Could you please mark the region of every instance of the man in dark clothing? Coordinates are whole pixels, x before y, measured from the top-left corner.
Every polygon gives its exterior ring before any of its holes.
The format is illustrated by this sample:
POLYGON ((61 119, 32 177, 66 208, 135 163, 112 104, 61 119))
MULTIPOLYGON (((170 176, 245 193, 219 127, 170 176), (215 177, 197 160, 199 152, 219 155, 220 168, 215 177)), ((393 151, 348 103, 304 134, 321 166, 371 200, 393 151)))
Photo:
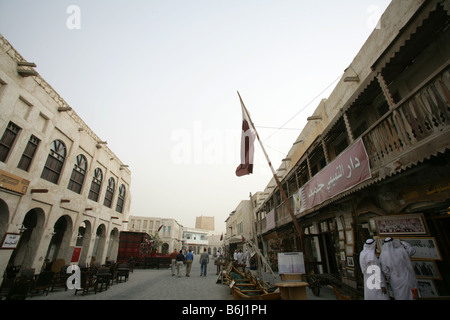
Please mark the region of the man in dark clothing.
POLYGON ((200 259, 201 268, 201 272, 200 276, 204 275, 205 277, 207 273, 207 265, 209 262, 209 256, 205 248, 203 253, 201 254, 200 259))
POLYGON ((180 249, 180 251, 179 253, 176 257, 177 275, 179 277, 181 277, 181 270, 183 266, 185 258, 185 257, 180 249))

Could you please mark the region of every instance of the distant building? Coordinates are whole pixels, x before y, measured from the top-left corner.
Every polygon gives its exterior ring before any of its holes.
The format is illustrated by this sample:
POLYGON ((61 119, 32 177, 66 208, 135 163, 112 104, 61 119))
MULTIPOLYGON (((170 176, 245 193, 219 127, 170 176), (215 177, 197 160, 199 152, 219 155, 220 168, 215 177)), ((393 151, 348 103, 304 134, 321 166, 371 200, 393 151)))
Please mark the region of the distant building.
POLYGON ((200 254, 204 248, 208 248, 208 230, 194 228, 185 227, 183 230, 183 248, 187 250, 192 250, 194 254, 200 254))
POLYGON ((246 239, 254 241, 255 232, 253 224, 255 220, 254 217, 253 210, 262 198, 262 192, 258 192, 253 195, 251 200, 242 200, 239 204, 234 211, 232 211, 226 221, 226 232, 224 241, 226 245, 230 245, 233 250, 237 248, 242 248, 243 239, 246 239))
POLYGON ((128 225, 128 231, 145 232, 151 235, 155 234, 157 232, 162 242, 161 246, 158 248, 158 252, 165 254, 171 253, 175 249, 180 250, 182 245, 183 226, 178 223, 175 219, 155 217, 131 216, 130 215, 128 225))
POLYGON ((214 231, 215 229, 215 224, 214 217, 212 216, 198 216, 200 217, 196 217, 196 221, 195 228, 200 229, 208 230, 210 231, 214 231))

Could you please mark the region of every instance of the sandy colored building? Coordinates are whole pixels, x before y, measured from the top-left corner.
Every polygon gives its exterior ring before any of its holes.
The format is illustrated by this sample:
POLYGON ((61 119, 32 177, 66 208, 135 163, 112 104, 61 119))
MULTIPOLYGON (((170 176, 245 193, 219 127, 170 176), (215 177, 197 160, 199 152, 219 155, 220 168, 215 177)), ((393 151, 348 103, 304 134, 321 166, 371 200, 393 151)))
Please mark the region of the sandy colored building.
POLYGON ((180 250, 182 244, 183 230, 183 226, 178 223, 175 219, 155 217, 135 216, 130 216, 128 224, 127 231, 144 232, 148 233, 149 235, 153 235, 157 232, 162 243, 158 250, 159 253, 166 254, 170 253, 174 251, 174 249, 180 250))
POLYGON ((57 259, 64 259, 66 264, 70 263, 75 248, 82 250, 77 261, 81 264, 89 263, 92 258, 101 263, 108 259, 114 260, 117 254, 119 235, 128 216, 131 200, 130 190, 131 173, 127 166, 108 147, 106 141, 97 136, 53 88, 34 70, 35 64, 27 61, 0 34, 0 224, 0 238, 3 242, 0 252, 0 274, 19 271, 26 268, 34 268, 36 273, 40 272, 45 260, 51 262, 57 259))
POLYGON ((449 59, 450 55, 449 2, 436 0, 393 0, 380 19, 379 28, 375 29, 351 63, 329 97, 320 102, 278 170, 282 187, 287 197, 286 202, 273 178, 264 191, 265 198, 259 201, 255 211, 259 244, 268 257, 276 257, 277 252, 303 251, 307 273, 334 275, 341 283, 346 295, 360 297, 364 285, 359 263, 359 255, 367 238, 376 238, 381 249, 383 239, 388 236, 408 241, 415 246, 417 253, 412 259, 416 272, 420 295, 425 298, 450 295, 449 267, 450 251, 448 232, 450 225, 449 207, 450 165, 450 70, 449 59), (419 266, 427 266, 435 271, 427 275, 421 272, 419 266), (300 235, 295 229, 289 206, 301 230, 300 235))
POLYGON ((215 221, 214 216, 198 216, 200 217, 196 217, 196 221, 195 228, 202 229, 212 231, 216 230, 215 229, 215 221))

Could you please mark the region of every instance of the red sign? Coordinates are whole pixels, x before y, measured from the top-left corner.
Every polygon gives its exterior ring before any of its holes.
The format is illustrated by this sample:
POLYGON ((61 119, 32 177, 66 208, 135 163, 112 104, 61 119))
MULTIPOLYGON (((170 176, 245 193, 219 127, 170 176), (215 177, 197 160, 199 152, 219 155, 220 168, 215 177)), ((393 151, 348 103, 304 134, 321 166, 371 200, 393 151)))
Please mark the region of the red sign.
POLYGON ((74 247, 73 254, 71 259, 71 263, 77 263, 79 260, 81 255, 82 247, 74 247))
POLYGON ((332 162, 323 169, 302 187, 294 197, 296 213, 300 213, 326 201, 366 180, 371 178, 371 174, 368 156, 361 138, 340 155, 332 162))

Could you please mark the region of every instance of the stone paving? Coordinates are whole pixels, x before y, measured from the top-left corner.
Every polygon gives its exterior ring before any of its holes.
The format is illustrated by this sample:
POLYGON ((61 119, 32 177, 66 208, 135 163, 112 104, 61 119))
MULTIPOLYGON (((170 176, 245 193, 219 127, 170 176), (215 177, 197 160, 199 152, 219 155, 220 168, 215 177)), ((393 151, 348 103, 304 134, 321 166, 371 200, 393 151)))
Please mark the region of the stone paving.
MULTIPOLYGON (((182 268, 182 277, 172 276, 171 269, 135 269, 126 282, 115 283, 106 290, 96 293, 91 289, 87 295, 83 296, 80 290, 76 296, 74 290, 69 290, 57 289, 47 295, 41 294, 27 298, 27 300, 204 300, 233 300, 230 290, 226 285, 221 284, 217 284, 216 268, 211 259, 208 268, 207 276, 200 276, 200 265, 198 261, 199 256, 195 256, 192 266, 190 277, 186 277, 185 272, 185 268, 182 268)), ((308 288, 307 293, 308 300, 336 300, 335 296, 331 288, 323 287, 321 293, 321 297, 315 297, 308 288)), ((266 274, 264 279, 272 283, 276 283, 281 281, 277 274, 274 279, 272 275, 266 274)))
POLYGON ((94 289, 90 289, 89 293, 83 296, 80 290, 75 296, 74 290, 67 290, 59 289, 49 293, 48 295, 42 294, 28 298, 30 300, 232 300, 229 288, 224 285, 216 283, 218 277, 216 274, 216 267, 211 260, 208 266, 207 276, 200 276, 200 265, 198 261, 199 257, 195 257, 192 265, 190 277, 186 277, 186 270, 183 266, 181 277, 173 276, 170 268, 154 269, 134 269, 134 272, 130 274, 128 281, 116 283, 116 282, 105 291, 94 293, 94 289))

